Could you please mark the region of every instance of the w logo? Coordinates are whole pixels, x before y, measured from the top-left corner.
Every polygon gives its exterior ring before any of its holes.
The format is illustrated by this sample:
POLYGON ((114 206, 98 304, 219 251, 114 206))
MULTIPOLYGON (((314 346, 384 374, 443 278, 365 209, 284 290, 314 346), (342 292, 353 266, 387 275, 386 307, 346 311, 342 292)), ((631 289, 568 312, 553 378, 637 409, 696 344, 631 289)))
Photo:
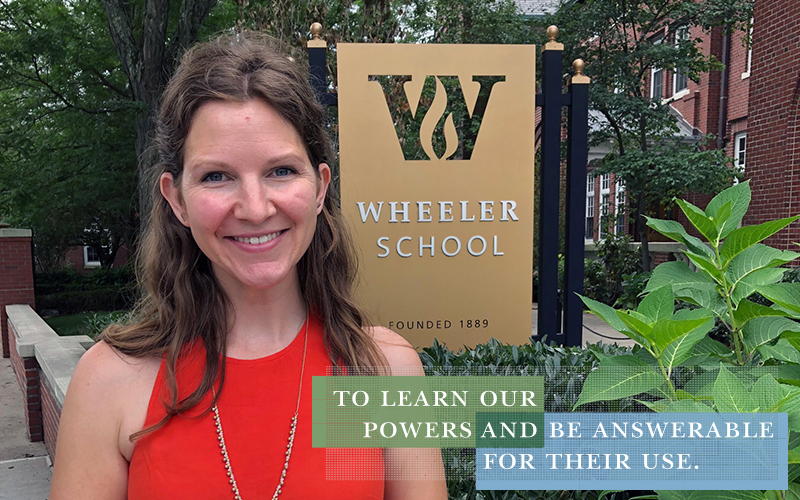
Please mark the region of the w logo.
POLYGON ((430 160, 432 156, 439 159, 454 160, 459 159, 470 160, 492 90, 496 82, 505 82, 505 76, 473 76, 472 81, 480 84, 477 98, 472 110, 468 109, 465 97, 458 76, 426 76, 419 98, 414 107, 406 91, 406 83, 412 81, 412 75, 374 75, 369 77, 369 81, 377 81, 382 87, 387 104, 405 160, 430 160), (431 130, 431 120, 436 120, 435 124, 431 130))

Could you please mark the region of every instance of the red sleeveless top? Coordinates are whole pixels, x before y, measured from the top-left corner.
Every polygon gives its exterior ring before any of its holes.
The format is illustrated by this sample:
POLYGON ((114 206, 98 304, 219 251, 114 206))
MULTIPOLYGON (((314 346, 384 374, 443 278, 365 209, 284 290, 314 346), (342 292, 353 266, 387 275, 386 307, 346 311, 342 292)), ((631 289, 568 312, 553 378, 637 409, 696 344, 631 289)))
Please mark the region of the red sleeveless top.
MULTIPOLYGON (((283 469, 291 422, 296 407, 304 340, 302 329, 292 343, 281 351, 265 358, 249 360, 227 358, 225 383, 217 403, 230 461, 242 498, 246 500, 272 498, 283 469)), ((201 499, 234 499, 220 451, 212 411, 199 418, 212 401, 210 392, 192 411, 172 418, 161 428, 143 437, 136 443, 129 467, 128 500, 153 500, 182 498, 201 499)), ((331 363, 324 346, 322 325, 312 317, 308 329, 308 343, 302 393, 294 447, 280 499, 383 499, 384 475, 383 453, 381 449, 349 449, 343 450, 312 448, 312 376, 323 376, 331 363), (358 480, 342 478, 341 471, 360 471, 358 480)), ((190 349, 181 359, 176 373, 180 397, 188 395, 197 385, 203 374, 205 354, 202 346, 190 349)), ((145 428, 158 422, 165 416, 163 401, 167 393, 165 361, 162 361, 148 407, 145 428)))

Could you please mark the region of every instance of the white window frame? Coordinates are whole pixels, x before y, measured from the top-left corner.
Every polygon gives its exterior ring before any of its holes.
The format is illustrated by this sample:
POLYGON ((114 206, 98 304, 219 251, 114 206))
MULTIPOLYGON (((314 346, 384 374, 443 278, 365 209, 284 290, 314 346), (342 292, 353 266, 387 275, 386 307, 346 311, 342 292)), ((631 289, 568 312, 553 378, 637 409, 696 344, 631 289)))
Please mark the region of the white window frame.
POLYGON ((600 203, 599 207, 600 211, 598 230, 599 239, 604 239, 607 233, 607 228, 605 227, 610 208, 610 174, 606 173, 601 175, 600 195, 599 197, 600 203))
POLYGON ((747 131, 739 132, 734 135, 734 163, 739 172, 744 173, 746 166, 746 153, 747 131), (740 157, 742 160, 740 163, 740 157))
MULTIPOLYGON (((651 99, 658 99, 659 101, 664 99, 664 68, 656 68, 655 66, 651 66, 650 71, 650 95, 651 99), (655 74, 661 72, 661 91, 660 95, 656 96, 655 93, 655 74)), ((663 38, 659 37, 653 41, 653 44, 659 44, 663 42, 663 38)))
POLYGON ((753 32, 753 19, 751 18, 750 22, 749 37, 749 41, 750 41, 747 54, 746 63, 746 69, 744 73, 742 73, 741 78, 745 79, 750 77, 752 61, 752 54, 753 38, 752 40, 753 32))
MULTIPOLYGON (((673 70, 672 89, 673 94, 672 99, 678 99, 688 94, 689 93, 688 84, 688 76, 682 74, 680 68, 676 68, 673 70), (679 76, 685 78, 685 87, 679 90, 677 90, 679 76)), ((674 43, 676 47, 679 45, 680 41, 689 39, 689 28, 686 26, 681 26, 675 30, 675 39, 674 43)))
POLYGON ((92 268, 101 267, 101 263, 100 260, 89 260, 89 252, 90 246, 83 246, 84 266, 86 268, 92 268))
POLYGON ((614 230, 615 234, 624 234, 624 210, 626 199, 625 185, 623 181, 619 180, 615 184, 615 208, 614 212, 616 219, 614 230))

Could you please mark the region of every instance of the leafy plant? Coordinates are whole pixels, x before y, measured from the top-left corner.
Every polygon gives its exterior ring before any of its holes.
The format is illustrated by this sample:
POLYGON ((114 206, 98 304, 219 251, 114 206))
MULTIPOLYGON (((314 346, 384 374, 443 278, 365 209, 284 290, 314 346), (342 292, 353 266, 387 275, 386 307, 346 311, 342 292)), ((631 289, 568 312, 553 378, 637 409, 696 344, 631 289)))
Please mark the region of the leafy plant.
MULTIPOLYGON (((612 327, 637 342, 643 349, 624 355, 600 358, 599 367, 587 377, 576 406, 636 396, 641 403, 658 412, 785 412, 789 413, 790 482, 800 476, 800 350, 800 297, 800 286, 793 271, 788 282, 782 282, 787 270, 780 267, 800 257, 800 253, 776 249, 760 243, 800 218, 796 216, 740 228, 751 199, 750 185, 746 182, 721 191, 703 210, 683 200, 676 201, 691 224, 706 240, 690 235, 677 221, 648 219, 648 226, 685 246, 685 254, 696 270, 684 262, 669 262, 656 267, 646 285, 641 303, 632 310, 618 310, 583 296, 584 303, 612 327), (708 336, 715 324, 727 331, 733 342, 732 348, 708 336), (676 300, 688 303, 691 307, 675 310, 676 300)), ((689 497, 689 492, 658 492, 658 498, 681 499, 689 497)), ((780 492, 768 492, 768 498, 782 498, 780 492)), ((800 491, 800 485, 791 483, 790 492, 800 491)), ((754 493, 751 498, 765 498, 763 493, 754 493)))

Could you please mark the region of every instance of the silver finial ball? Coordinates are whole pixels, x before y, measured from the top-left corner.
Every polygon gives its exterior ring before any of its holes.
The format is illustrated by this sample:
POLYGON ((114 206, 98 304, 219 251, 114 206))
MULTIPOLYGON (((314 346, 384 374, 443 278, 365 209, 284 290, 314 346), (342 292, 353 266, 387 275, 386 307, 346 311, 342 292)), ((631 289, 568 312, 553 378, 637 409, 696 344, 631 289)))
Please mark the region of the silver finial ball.
POLYGON ((322 24, 318 22, 314 22, 310 27, 310 30, 312 35, 314 39, 318 39, 320 38, 323 31, 323 28, 322 24))
POLYGON ((554 42, 557 37, 559 33, 559 30, 557 26, 553 25, 552 25, 547 28, 547 29, 546 33, 550 42, 554 42))

